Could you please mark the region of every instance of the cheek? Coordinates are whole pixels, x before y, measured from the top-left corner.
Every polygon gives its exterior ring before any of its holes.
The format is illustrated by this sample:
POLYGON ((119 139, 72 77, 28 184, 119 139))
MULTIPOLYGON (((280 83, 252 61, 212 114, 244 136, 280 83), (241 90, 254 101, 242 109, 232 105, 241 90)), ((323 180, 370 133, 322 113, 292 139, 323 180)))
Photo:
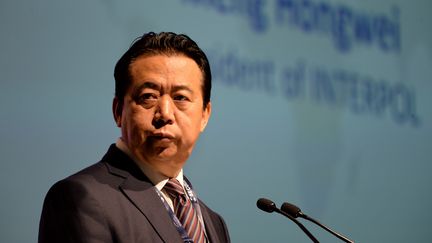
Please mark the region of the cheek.
POLYGON ((186 115, 183 117, 181 122, 182 126, 183 137, 187 138, 188 142, 194 143, 199 136, 201 129, 202 120, 198 117, 193 115, 186 115))
POLYGON ((128 114, 124 114, 123 118, 124 116, 123 126, 125 126, 124 132, 125 130, 127 136, 130 138, 138 139, 143 137, 147 131, 149 131, 151 127, 151 117, 149 120, 149 116, 140 112, 129 112, 128 114))

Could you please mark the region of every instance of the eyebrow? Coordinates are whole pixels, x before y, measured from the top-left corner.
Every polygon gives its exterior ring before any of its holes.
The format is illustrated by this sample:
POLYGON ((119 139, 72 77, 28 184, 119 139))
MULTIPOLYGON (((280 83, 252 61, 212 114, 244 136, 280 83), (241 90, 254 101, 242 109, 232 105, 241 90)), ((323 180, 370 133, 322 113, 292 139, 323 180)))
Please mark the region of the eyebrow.
POLYGON ((177 85, 173 87, 172 92, 176 92, 181 90, 185 90, 191 93, 193 93, 193 91, 189 86, 185 85, 177 85))
MULTIPOLYGON (((137 97, 141 94, 140 93, 142 90, 147 88, 155 90, 160 90, 161 88, 161 86, 159 84, 149 81, 143 83, 136 88, 133 93, 133 97, 137 97)), ((182 90, 189 91, 187 92, 193 93, 193 91, 189 86, 185 85, 177 85, 172 88, 172 92, 176 92, 182 90)))
POLYGON ((160 85, 157 84, 153 82, 148 81, 146 82, 145 82, 138 86, 135 90, 138 92, 142 91, 143 89, 148 88, 156 90, 159 90, 160 89, 160 85))

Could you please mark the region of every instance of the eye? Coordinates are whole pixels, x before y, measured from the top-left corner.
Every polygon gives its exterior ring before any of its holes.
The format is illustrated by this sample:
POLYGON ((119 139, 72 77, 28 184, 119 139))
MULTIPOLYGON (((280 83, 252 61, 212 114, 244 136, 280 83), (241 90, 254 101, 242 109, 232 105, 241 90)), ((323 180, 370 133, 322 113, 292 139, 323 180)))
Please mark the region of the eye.
POLYGON ((145 93, 143 94, 142 94, 138 97, 137 102, 139 104, 149 104, 155 101, 157 101, 158 98, 156 94, 154 93, 145 93))
POLYGON ((174 96, 174 100, 177 101, 188 101, 190 100, 187 96, 179 94, 178 94, 174 96))

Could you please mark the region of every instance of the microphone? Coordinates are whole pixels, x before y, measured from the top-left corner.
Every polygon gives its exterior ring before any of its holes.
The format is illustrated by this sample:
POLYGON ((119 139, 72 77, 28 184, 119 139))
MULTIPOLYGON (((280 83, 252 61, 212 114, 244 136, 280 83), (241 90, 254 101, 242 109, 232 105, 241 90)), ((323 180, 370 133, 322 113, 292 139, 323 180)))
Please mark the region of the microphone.
POLYGON ((343 241, 349 243, 353 243, 355 242, 342 235, 332 230, 326 226, 322 224, 316 220, 310 217, 305 214, 296 206, 292 204, 285 202, 281 205, 281 210, 286 213, 295 218, 300 217, 310 221, 316 224, 327 231, 343 241))
POLYGON ((258 199, 256 204, 258 208, 266 212, 271 213, 275 211, 276 212, 288 218, 298 225, 309 238, 315 243, 319 243, 319 242, 301 223, 292 216, 276 207, 275 203, 272 201, 268 199, 264 198, 259 198, 261 199, 258 199))

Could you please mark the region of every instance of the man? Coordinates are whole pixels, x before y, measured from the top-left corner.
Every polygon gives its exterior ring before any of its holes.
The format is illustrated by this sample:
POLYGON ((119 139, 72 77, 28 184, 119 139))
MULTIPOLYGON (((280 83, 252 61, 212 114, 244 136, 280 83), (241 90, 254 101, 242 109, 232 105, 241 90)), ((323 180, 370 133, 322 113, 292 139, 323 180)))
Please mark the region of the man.
POLYGON ((195 197, 188 180, 184 177, 182 168, 189 157, 200 134, 205 129, 211 113, 210 91, 211 87, 211 74, 209 64, 205 55, 195 42, 185 35, 170 33, 157 34, 150 32, 137 39, 116 65, 114 74, 116 83, 113 105, 113 113, 116 124, 121 130, 121 138, 111 146, 101 161, 55 184, 49 191, 45 199, 39 229, 39 243, 61 243, 65 242, 106 243, 112 242, 123 243, 158 242, 230 242, 229 235, 223 219, 195 197))

